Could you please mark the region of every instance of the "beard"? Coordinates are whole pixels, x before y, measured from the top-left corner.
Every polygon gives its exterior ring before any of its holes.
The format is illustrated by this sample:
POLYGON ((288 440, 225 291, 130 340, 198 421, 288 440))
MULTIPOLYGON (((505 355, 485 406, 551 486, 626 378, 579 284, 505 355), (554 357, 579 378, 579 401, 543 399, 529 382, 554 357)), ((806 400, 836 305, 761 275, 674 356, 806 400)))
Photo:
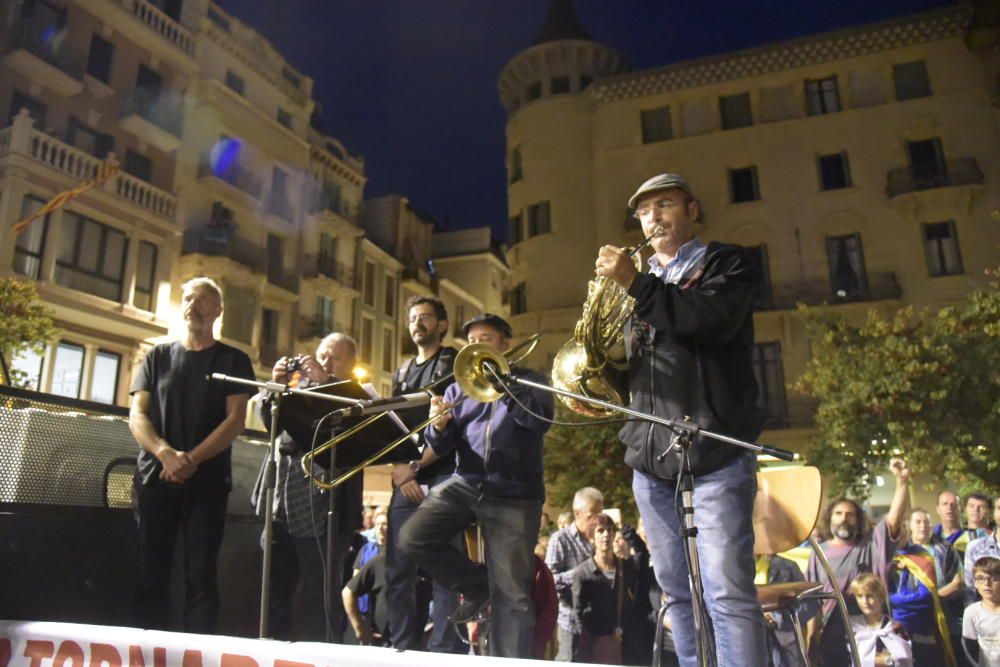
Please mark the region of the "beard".
POLYGON ((846 524, 840 524, 833 527, 832 532, 833 535, 840 540, 849 541, 853 540, 856 536, 857 531, 856 527, 846 524))

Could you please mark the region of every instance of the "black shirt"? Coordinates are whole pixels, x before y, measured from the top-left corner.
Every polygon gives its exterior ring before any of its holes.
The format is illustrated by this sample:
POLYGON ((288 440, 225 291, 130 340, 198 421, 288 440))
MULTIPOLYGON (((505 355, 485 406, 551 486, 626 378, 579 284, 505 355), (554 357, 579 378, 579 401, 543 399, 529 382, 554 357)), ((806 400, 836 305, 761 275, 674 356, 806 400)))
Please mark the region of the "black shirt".
MULTIPOLYGON (((420 364, 413 358, 403 364, 394 376, 393 396, 414 392, 437 381, 430 389, 437 395, 443 395, 446 388, 452 381, 451 374, 456 352, 453 348, 442 346, 434 355, 420 364)), ((415 481, 425 484, 434 479, 452 474, 455 468, 455 454, 450 454, 435 461, 419 471, 415 481)), ((427 406, 397 412, 410 429, 415 427, 427 419, 429 412, 427 406)), ((421 445, 426 445, 421 433, 421 445)))
MULTIPOLYGON (((129 393, 150 391, 149 417, 155 430, 174 448, 180 451, 191 451, 207 437, 226 417, 226 400, 229 395, 253 393, 247 386, 207 379, 214 372, 251 380, 255 379, 252 365, 248 356, 238 349, 217 341, 212 347, 196 351, 188 350, 179 342, 157 345, 144 358, 129 393)), ((231 490, 231 449, 227 448, 216 456, 201 463, 192 477, 183 484, 189 488, 231 490)), ((167 484, 158 478, 163 466, 154 455, 140 448, 138 456, 136 477, 144 485, 167 484)))
POLYGON ((386 557, 384 553, 380 553, 363 565, 358 573, 351 578, 346 587, 359 597, 367 594, 369 598, 368 611, 366 615, 373 631, 387 638, 388 622, 388 612, 386 600, 387 588, 386 584, 385 567, 386 557))

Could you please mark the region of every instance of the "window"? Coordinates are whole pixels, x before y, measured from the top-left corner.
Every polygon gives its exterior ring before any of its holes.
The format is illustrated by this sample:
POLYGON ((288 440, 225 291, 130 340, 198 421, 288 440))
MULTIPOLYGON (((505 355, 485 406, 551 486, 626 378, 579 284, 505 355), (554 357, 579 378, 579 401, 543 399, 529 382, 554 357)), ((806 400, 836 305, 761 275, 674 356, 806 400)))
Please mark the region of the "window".
POLYGON ((843 301, 850 300, 858 300, 866 298, 868 288, 860 235, 856 233, 850 235, 831 237, 827 237, 826 241, 832 291, 835 299, 843 301))
POLYGON ((961 274, 963 269, 957 236, 954 221, 949 220, 944 222, 923 224, 923 232, 925 253, 929 274, 933 277, 961 274))
POLYGON ((334 331, 334 314, 335 303, 333 299, 324 295, 317 295, 314 334, 318 337, 324 336, 329 332, 334 331))
MULTIPOLYGON (((375 263, 365 259, 364 268, 363 298, 365 304, 371 306, 375 305, 375 263)), ((370 361, 370 357, 367 359, 370 361)))
POLYGON ((758 285, 753 304, 755 309, 762 310, 773 308, 773 293, 769 268, 769 261, 766 243, 757 246, 747 248, 751 255, 751 259, 758 285))
POLYGON ((279 107, 277 110, 277 122, 281 125, 287 128, 292 129, 292 116, 288 112, 283 109, 279 107))
POLYGON ((541 82, 537 82, 530 84, 527 88, 526 97, 526 101, 532 101, 537 99, 541 97, 541 82))
POLYGON ((36 99, 15 90, 12 96, 11 105, 9 115, 9 122, 13 122, 13 120, 20 112, 22 108, 27 109, 36 129, 45 129, 45 119, 47 111, 47 106, 36 99))
POLYGON ((268 202, 268 212, 286 221, 291 221, 292 217, 292 213, 290 203, 287 194, 288 177, 285 171, 275 165, 272 170, 272 186, 268 202))
POLYGON ((152 170, 152 165, 151 160, 127 148, 123 165, 123 170, 127 173, 147 182, 151 182, 152 170))
POLYGON ((394 371, 394 336, 391 328, 383 328, 382 353, 382 371, 390 373, 394 371))
POLYGON ((846 153, 838 153, 818 157, 818 165, 821 189, 824 190, 832 190, 850 187, 851 183, 848 162, 846 153))
POLYGON ((565 94, 570 92, 570 76, 561 76, 559 77, 552 77, 550 84, 551 94, 555 95, 558 94, 565 94))
MULTIPOLYGON (((31 279, 37 280, 40 276, 41 261, 48 227, 49 215, 45 215, 44 217, 34 220, 28 227, 15 237, 15 249, 13 265, 13 270, 31 279)), ((44 206, 45 201, 31 196, 26 196, 22 201, 20 219, 25 219, 44 206)))
POLYGON ((318 269, 320 273, 329 277, 337 279, 341 278, 336 271, 337 241, 336 237, 321 231, 319 240, 318 261, 318 269))
POLYGON ((67 141, 75 147, 93 156, 104 159, 113 148, 113 140, 111 136, 96 131, 81 124, 75 117, 71 117, 68 124, 67 141))
POLYGON ((86 72, 96 79, 105 83, 110 83, 110 76, 112 60, 114 48, 112 43, 104 39, 98 35, 94 34, 91 39, 90 48, 86 72))
POLYGON ((361 346, 360 355, 363 362, 371 364, 373 359, 374 320, 366 317, 362 318, 361 346))
POLYGON ((516 315, 521 314, 527 311, 526 294, 526 287, 525 283, 520 283, 511 290, 510 297, 511 314, 516 315))
POLYGON ((759 389, 757 407, 763 410, 765 414, 765 427, 780 428, 785 425, 787 409, 780 341, 754 344, 753 362, 755 375, 759 389))
POLYGON ((749 93, 744 93, 733 95, 720 97, 719 101, 722 129, 727 130, 750 126, 753 124, 751 109, 750 97, 749 93))
POLYGON ((519 146, 512 150, 510 158, 510 184, 523 179, 521 150, 519 146))
POLYGON ((527 213, 527 238, 551 232, 550 209, 550 203, 547 201, 529 206, 527 213))
POLYGON ((461 329, 466 320, 465 313, 465 309, 464 305, 456 305, 454 317, 455 326, 454 327, 454 336, 461 336, 461 329))
POLYGON ((342 202, 342 189, 340 184, 332 181, 324 181, 321 196, 321 211, 323 208, 338 213, 342 212, 343 207, 342 202))
POLYGON ((927 69, 925 61, 916 61, 893 66, 893 77, 897 100, 901 101, 929 96, 931 91, 927 69))
POLYGON ((593 78, 588 76, 580 76, 580 92, 584 91, 593 81, 593 78))
POLYGON ((146 241, 139 242, 133 305, 137 308, 148 311, 153 311, 153 297, 156 284, 155 280, 158 249, 156 245, 146 241))
POLYGON ((283 250, 283 239, 273 234, 267 234, 267 249, 268 269, 280 272, 283 270, 284 251, 283 250))
POLYGON ((280 313, 276 310, 263 307, 262 312, 261 341, 261 358, 262 362, 269 365, 275 363, 279 357, 278 348, 278 344, 280 317, 280 313))
POLYGON ((79 398, 82 380, 85 351, 83 346, 63 341, 56 346, 56 348, 50 393, 61 396, 79 398))
POLYGON ((934 138, 926 140, 907 142, 907 150, 909 162, 909 169, 917 189, 925 189, 937 187, 947 184, 947 170, 940 139, 934 138))
POLYGON ((730 192, 732 203, 739 203, 759 200, 760 196, 757 177, 756 166, 751 166, 746 168, 729 170, 730 192))
POLYGON ((227 70, 225 76, 225 85, 241 96, 244 94, 244 87, 245 85, 243 79, 237 75, 231 70, 227 70))
POLYGON ((814 80, 805 80, 805 90, 807 110, 809 115, 819 115, 841 111, 837 81, 835 75, 827 78, 814 80))
POLYGON ((225 309, 223 313, 222 332, 224 337, 246 344, 251 344, 255 318, 257 311, 257 295, 255 289, 226 284, 223 288, 225 299, 225 309))
POLYGON ((59 246, 56 263, 55 280, 56 284, 114 301, 121 301, 124 267, 128 244, 128 240, 123 232, 71 212, 63 212, 59 246))
POLYGON ((519 211, 518 213, 510 218, 508 222, 508 247, 518 244, 522 239, 521 228, 521 215, 519 211))
POLYGON ((23 374, 23 379, 18 383, 15 386, 36 391, 40 390, 40 386, 42 374, 42 367, 44 355, 30 349, 26 349, 19 352, 11 361, 11 366, 12 370, 17 371, 23 374))
POLYGON ((670 110, 669 106, 646 110, 641 111, 642 140, 644 144, 668 140, 673 138, 670 110))
POLYGON ((297 88, 301 86, 301 77, 291 69, 287 66, 282 66, 282 76, 286 81, 290 83, 297 88))
POLYGON ((394 276, 386 275, 385 279, 384 300, 384 311, 387 316, 394 318, 395 316, 395 311, 396 281, 394 276))
POLYGON ((104 350, 98 350, 95 355, 89 395, 90 400, 108 404, 115 404, 117 395, 120 363, 121 359, 120 355, 104 350))

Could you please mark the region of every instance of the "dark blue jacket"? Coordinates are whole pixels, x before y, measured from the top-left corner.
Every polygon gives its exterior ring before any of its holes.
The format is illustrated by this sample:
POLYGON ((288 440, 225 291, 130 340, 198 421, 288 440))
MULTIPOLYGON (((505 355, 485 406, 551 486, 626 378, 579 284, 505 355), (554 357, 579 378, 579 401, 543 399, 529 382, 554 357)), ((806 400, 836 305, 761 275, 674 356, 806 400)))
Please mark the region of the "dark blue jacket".
MULTIPOLYGON (((551 420, 554 413, 553 394, 542 390, 509 383, 517 402, 509 395, 491 403, 483 403, 467 398, 456 383, 447 388, 444 399, 452 404, 461 399, 454 409, 453 417, 443 431, 428 426, 425 433, 426 440, 437 455, 444 456, 454 450, 457 454, 457 466, 455 474, 481 489, 484 494, 492 497, 545 500, 543 476, 543 437, 551 424, 530 414, 524 408, 551 420)), ((539 383, 547 383, 546 376, 531 370, 514 368, 511 374, 539 383)))

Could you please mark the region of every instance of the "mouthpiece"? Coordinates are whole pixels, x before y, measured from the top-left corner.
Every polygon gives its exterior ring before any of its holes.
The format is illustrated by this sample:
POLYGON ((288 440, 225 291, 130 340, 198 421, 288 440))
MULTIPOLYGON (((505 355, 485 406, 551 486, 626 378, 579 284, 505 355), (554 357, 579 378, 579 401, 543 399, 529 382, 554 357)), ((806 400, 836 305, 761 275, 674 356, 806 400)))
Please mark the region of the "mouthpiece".
POLYGON ((630 252, 628 256, 632 257, 639 253, 643 249, 651 243, 654 238, 662 234, 664 230, 663 230, 662 226, 657 226, 647 238, 630 252))

